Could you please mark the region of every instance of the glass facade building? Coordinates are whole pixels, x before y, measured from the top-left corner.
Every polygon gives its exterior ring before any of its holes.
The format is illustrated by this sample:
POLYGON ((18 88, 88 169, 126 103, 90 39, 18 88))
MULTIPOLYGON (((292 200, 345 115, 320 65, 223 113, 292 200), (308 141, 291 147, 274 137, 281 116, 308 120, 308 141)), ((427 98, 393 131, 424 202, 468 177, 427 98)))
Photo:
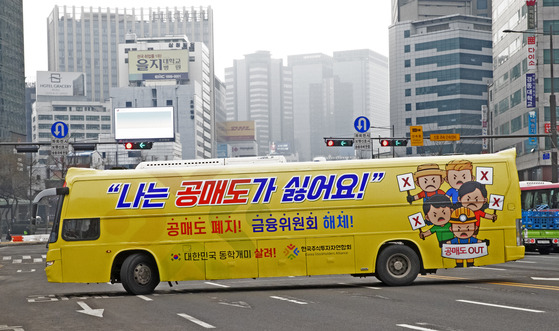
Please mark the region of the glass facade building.
POLYGON ((20 140, 25 141, 26 130, 25 93, 24 52, 23 42, 24 38, 23 33, 23 17, 22 0, 5 0, 0 7, 0 141, 15 141, 20 140))
MULTIPOLYGON (((462 136, 478 136, 482 134, 482 123, 481 118, 482 108, 487 107, 488 85, 492 80, 492 60, 491 19, 478 16, 451 15, 417 21, 408 21, 395 23, 389 28, 390 44, 390 121, 394 128, 394 137, 409 137, 411 126, 422 126, 425 138, 431 134, 456 133, 462 136)), ((424 146, 408 147, 394 151, 398 156, 417 154, 481 153, 482 149, 482 140, 463 140, 456 142, 432 142, 425 140, 424 146)))

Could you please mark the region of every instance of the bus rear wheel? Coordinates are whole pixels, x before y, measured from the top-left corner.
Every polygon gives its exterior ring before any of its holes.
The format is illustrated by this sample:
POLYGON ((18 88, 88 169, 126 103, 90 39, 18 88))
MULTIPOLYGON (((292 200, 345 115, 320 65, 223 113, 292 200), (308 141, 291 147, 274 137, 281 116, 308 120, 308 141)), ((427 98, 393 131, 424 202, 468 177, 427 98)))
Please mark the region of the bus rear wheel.
POLYGON ((153 292, 155 288, 160 282, 158 270, 156 264, 153 259, 142 253, 135 253, 126 258, 121 268, 120 277, 124 288, 128 293, 136 295, 149 294, 153 292))
POLYGON ((382 250, 378 257, 376 267, 376 274, 377 278, 387 285, 392 286, 403 286, 411 284, 416 278, 419 272, 420 266, 420 262, 418 257, 414 250, 407 246, 394 244, 382 250))

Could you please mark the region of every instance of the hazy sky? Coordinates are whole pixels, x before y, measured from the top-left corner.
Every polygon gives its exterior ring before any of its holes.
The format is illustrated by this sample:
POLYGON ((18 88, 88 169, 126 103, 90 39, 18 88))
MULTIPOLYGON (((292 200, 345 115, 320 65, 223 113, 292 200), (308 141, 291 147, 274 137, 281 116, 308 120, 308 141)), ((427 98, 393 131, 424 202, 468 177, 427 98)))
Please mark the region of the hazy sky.
POLYGON ((241 59, 247 54, 262 50, 271 52, 272 58, 283 59, 286 65, 288 55, 312 53, 323 53, 331 56, 334 51, 358 49, 370 49, 388 57, 388 27, 390 23, 390 0, 330 0, 196 0, 192 1, 178 0, 161 0, 157 1, 137 0, 62 0, 23 0, 25 45, 25 73, 28 81, 35 81, 36 71, 48 71, 47 37, 46 20, 55 5, 121 8, 162 8, 211 6, 214 13, 214 34, 216 75, 223 79, 225 67, 231 67, 234 59, 241 59))

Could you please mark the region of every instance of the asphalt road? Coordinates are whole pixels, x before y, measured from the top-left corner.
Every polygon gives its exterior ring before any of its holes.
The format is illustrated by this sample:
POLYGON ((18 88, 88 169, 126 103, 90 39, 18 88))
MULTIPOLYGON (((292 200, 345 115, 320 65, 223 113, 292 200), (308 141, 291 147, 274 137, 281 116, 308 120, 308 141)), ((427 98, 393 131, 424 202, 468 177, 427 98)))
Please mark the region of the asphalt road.
POLYGON ((386 287, 375 278, 355 278, 348 276, 292 277, 183 282, 171 287, 166 283, 160 285, 152 295, 134 296, 126 294, 120 284, 59 284, 47 283, 44 271, 45 245, 0 246, 0 331, 10 330, 200 330, 211 328, 226 330, 486 330, 555 330, 559 319, 559 253, 544 256, 528 252, 524 260, 482 268, 439 270, 436 275, 420 276, 411 287, 386 287))

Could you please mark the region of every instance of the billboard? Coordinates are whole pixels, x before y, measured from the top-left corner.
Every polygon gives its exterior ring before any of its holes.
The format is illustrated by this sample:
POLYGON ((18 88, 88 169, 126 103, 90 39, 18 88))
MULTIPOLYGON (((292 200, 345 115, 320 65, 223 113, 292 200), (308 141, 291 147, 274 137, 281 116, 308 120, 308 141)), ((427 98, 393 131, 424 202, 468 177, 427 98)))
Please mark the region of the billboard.
POLYGON ((185 49, 179 50, 154 50, 130 51, 128 54, 128 72, 130 81, 149 80, 155 80, 178 79, 183 80, 188 79, 188 72, 189 52, 185 49))
POLYGON ((225 123, 225 130, 224 137, 226 141, 255 141, 255 126, 254 121, 231 121, 225 123))
POLYGON ((85 96, 85 73, 81 72, 61 72, 39 71, 38 70, 37 75, 36 94, 43 96, 85 96))
POLYGON ((150 107, 146 108, 115 108, 114 119, 115 139, 120 142, 147 141, 174 141, 175 137, 174 112, 173 107, 150 107))

